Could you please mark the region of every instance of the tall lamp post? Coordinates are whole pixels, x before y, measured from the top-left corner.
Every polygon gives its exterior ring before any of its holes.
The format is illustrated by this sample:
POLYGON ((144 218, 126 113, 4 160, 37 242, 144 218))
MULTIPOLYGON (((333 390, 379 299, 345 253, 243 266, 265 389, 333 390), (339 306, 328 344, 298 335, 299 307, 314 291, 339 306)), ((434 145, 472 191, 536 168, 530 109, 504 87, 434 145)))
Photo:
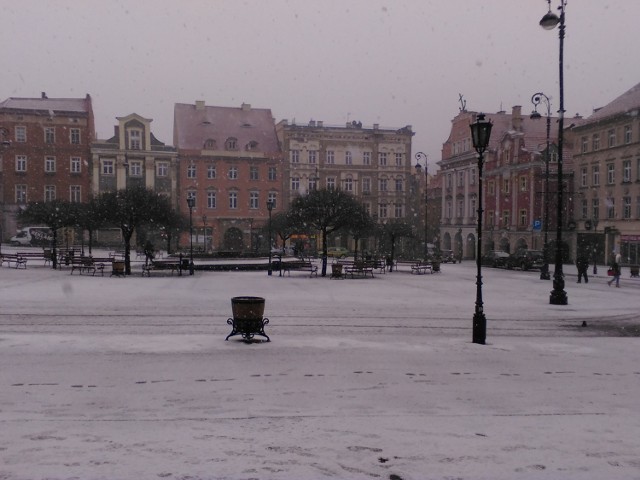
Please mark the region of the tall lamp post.
POLYGON ((202 218, 203 222, 203 252, 208 253, 207 232, 207 216, 203 214, 202 218))
POLYGON ((477 247, 476 258, 477 274, 476 283, 477 289, 476 293, 475 312, 473 318, 473 343, 481 344, 485 344, 486 338, 486 318, 483 310, 481 261, 482 251, 482 227, 483 205, 483 175, 484 153, 488 146, 492 127, 492 123, 485 119, 485 115, 479 112, 475 122, 470 125, 473 146, 478 154, 478 199, 477 222, 477 247))
POLYGON ((535 107, 529 118, 536 119, 541 118, 541 114, 537 111, 538 106, 542 103, 546 106, 547 110, 546 115, 546 139, 545 162, 545 184, 544 207, 544 264, 540 274, 540 279, 546 280, 550 279, 548 256, 549 249, 548 246, 548 233, 549 211, 549 174, 550 152, 550 134, 551 112, 551 105, 549 97, 541 92, 537 92, 532 96, 531 101, 535 107))
POLYGON ((187 202, 189 210, 190 232, 190 255, 189 274, 194 276, 193 248, 193 232, 192 215, 193 209, 195 205, 195 198, 192 196, 187 197, 187 202))
POLYGON ((269 231, 269 239, 268 244, 269 252, 268 271, 268 275, 271 276, 272 274, 272 211, 275 203, 271 200, 267 200, 267 206, 269 218, 269 223, 268 227, 269 231))
POLYGON ((553 289, 550 294, 550 304, 559 305, 568 305, 568 299, 567 294, 564 290, 565 283, 564 280, 562 258, 563 249, 562 244, 562 220, 563 198, 563 147, 564 94, 563 69, 563 57, 565 30, 565 16, 566 0, 560 0, 560 5, 557 9, 561 12, 559 16, 551 12, 550 4, 551 0, 547 0, 549 7, 548 11, 539 22, 540 26, 546 30, 551 30, 559 25, 559 96, 558 139, 557 196, 557 229, 555 255, 555 266, 553 284, 553 289))
POLYGON ((425 210, 424 219, 424 258, 426 262, 428 255, 428 189, 427 191, 428 183, 427 156, 424 152, 418 152, 414 155, 417 162, 415 166, 418 175, 420 175, 422 166, 420 162, 423 161, 424 163, 425 181, 425 189, 424 206, 425 210))

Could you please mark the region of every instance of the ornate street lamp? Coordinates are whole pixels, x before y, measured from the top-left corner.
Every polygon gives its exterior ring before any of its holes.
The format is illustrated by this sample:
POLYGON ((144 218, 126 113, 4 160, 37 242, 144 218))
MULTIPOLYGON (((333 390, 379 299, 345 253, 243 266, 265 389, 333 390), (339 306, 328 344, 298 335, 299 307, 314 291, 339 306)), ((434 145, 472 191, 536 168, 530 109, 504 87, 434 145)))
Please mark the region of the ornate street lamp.
POLYGON ((190 255, 189 274, 194 276, 193 248, 193 232, 192 215, 193 209, 195 205, 195 197, 191 196, 187 196, 187 202, 189 210, 190 232, 190 255))
POLYGON ((492 123, 486 119, 484 113, 478 113, 475 123, 470 124, 473 147, 478 154, 478 199, 477 222, 477 247, 476 258, 477 274, 476 283, 477 289, 476 293, 475 312, 473 318, 473 343, 484 344, 486 339, 486 318, 483 310, 482 289, 481 259, 482 253, 482 227, 483 205, 483 166, 484 160, 483 156, 488 146, 492 127, 492 123))
POLYGON ((553 289, 550 294, 550 304, 559 305, 568 305, 568 298, 564 288, 565 284, 564 280, 562 258, 563 249, 562 245, 562 219, 563 197, 563 146, 564 134, 563 136, 564 104, 563 57, 565 30, 565 16, 566 0, 560 0, 560 5, 557 9, 561 12, 559 16, 551 12, 550 4, 551 0, 548 0, 549 10, 538 23, 546 30, 551 30, 559 25, 559 102, 558 133, 557 202, 557 227, 555 255, 555 266, 553 284, 553 289))
POLYGON ((420 161, 424 161, 425 183, 425 192, 424 205, 425 209, 424 222, 424 260, 426 261, 428 257, 428 189, 427 191, 428 183, 427 156, 424 152, 418 152, 414 155, 417 162, 415 166, 418 175, 421 174, 421 170, 422 166, 420 161))
POLYGON ((548 240, 549 208, 549 174, 550 152, 550 134, 551 112, 551 105, 549 97, 539 91, 532 96, 531 101, 535 107, 529 118, 533 119, 537 119, 541 118, 541 114, 537 110, 539 104, 544 103, 547 109, 546 116, 546 139, 545 162, 545 182, 544 205, 544 264, 540 273, 540 279, 546 280, 550 279, 548 256, 549 251, 548 240))
POLYGON ((272 211, 275 203, 271 200, 267 200, 267 206, 269 218, 269 226, 268 224, 269 232, 269 237, 268 246, 269 250, 268 271, 268 275, 271 276, 272 274, 272 211))

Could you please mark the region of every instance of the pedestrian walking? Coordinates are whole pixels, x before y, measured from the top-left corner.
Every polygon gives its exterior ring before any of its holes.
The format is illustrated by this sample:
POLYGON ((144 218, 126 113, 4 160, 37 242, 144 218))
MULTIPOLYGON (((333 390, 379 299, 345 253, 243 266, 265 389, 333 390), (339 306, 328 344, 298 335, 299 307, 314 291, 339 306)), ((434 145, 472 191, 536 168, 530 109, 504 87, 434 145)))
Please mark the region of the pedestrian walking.
POLYGON ((611 267, 613 276, 611 280, 608 281, 608 287, 615 281, 615 286, 619 288, 619 284, 621 273, 621 263, 622 259, 620 253, 616 253, 614 250, 614 261, 611 267))
POLYGON ((581 283, 582 278, 584 278, 585 283, 588 283, 588 278, 587 274, 589 265, 589 260, 586 254, 580 254, 577 259, 576 264, 578 272, 578 278, 577 283, 581 283))

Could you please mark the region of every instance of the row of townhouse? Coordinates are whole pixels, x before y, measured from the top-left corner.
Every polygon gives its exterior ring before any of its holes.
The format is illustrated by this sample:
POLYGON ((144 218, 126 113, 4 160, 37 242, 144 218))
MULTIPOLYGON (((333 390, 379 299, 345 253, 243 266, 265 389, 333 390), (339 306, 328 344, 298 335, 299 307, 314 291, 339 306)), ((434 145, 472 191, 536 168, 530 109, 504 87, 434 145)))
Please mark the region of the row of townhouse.
MULTIPOLYGON (((520 106, 514 106, 510 114, 503 111, 486 115, 493 125, 489 147, 485 155, 484 192, 478 193, 477 155, 472 146, 469 125, 476 120, 477 113, 462 109, 453 120, 449 137, 443 145, 440 175, 442 194, 439 238, 442 248, 452 249, 463 258, 474 259, 476 254, 478 194, 483 194, 483 228, 484 250, 497 249, 512 252, 521 248, 542 249, 546 238, 550 243, 556 240, 558 183, 557 117, 550 117, 551 127, 548 150, 545 119, 525 117, 520 106)), ((573 260, 583 253, 599 264, 609 263, 612 251, 621 250, 625 263, 640 264, 640 83, 587 118, 576 117, 565 123, 562 178, 563 198, 561 231, 573 260)))
POLYGON ((248 104, 235 107, 208 106, 202 101, 174 106, 173 146, 164 144, 153 135, 151 120, 134 113, 117 119, 113 136, 105 140, 95 138, 94 115, 90 95, 83 99, 49 99, 44 92, 40 98, 11 98, 0 103, 0 166, 1 236, 4 241, 17 229, 15 212, 29 201, 44 201, 61 198, 84 203, 97 194, 141 184, 169 197, 174 208, 188 215, 187 198, 193 199, 192 219, 195 245, 206 250, 253 251, 268 248, 263 229, 269 218, 268 202, 273 206, 272 213, 284 210, 293 198, 315 188, 343 188, 362 200, 369 211, 380 220, 414 218, 416 185, 411 165, 411 144, 413 133, 410 126, 397 129, 370 127, 354 122, 341 126, 326 126, 320 121, 301 126, 283 120, 276 125, 270 110, 253 108, 248 104))

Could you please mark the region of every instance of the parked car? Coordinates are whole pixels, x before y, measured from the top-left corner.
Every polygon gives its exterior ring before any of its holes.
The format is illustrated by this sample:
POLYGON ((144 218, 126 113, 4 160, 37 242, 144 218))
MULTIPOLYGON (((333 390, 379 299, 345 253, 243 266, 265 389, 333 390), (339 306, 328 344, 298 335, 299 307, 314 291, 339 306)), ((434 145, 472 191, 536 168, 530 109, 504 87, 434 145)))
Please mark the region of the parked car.
POLYGON ((530 250, 522 249, 509 256, 507 263, 508 268, 519 268, 523 270, 536 269, 542 268, 544 264, 544 256, 542 251, 538 250, 530 250))
POLYGON ((440 251, 441 263, 451 263, 455 264, 456 263, 456 259, 455 258, 452 250, 442 250, 440 251))
POLYGON ((329 247, 327 250, 327 256, 329 257, 340 258, 344 258, 349 255, 349 252, 347 248, 343 247, 329 247))
POLYGON ((489 266, 495 268, 503 268, 507 267, 507 263, 510 256, 508 253, 500 250, 491 250, 482 256, 482 265, 489 266))

